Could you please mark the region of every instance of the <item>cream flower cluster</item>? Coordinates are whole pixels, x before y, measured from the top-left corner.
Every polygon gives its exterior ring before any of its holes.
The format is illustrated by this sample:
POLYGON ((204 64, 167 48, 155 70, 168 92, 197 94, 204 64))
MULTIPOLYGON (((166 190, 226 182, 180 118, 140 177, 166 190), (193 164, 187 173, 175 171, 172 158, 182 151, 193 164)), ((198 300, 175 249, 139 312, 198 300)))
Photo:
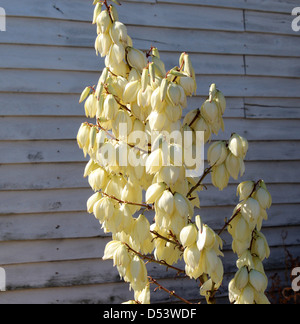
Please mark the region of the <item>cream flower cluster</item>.
POLYGON ((234 210, 233 220, 228 228, 228 232, 232 235, 233 239, 232 248, 239 258, 237 262, 237 266, 239 270, 229 285, 230 302, 238 304, 262 304, 269 303, 267 298, 264 293, 268 284, 268 280, 265 274, 262 262, 270 256, 270 250, 265 236, 261 233, 262 221, 268 218, 266 210, 271 207, 272 199, 270 194, 263 180, 261 180, 256 183, 249 181, 244 182, 239 185, 237 191, 241 201, 234 210))
POLYGON ((208 152, 208 160, 212 168, 212 182, 214 186, 222 190, 229 184, 230 175, 233 179, 237 180, 239 176, 243 176, 245 171, 245 167, 244 160, 246 156, 248 149, 248 143, 246 139, 241 136, 237 134, 233 134, 227 143, 223 141, 219 141, 214 143, 209 147, 208 152))
POLYGON ((201 294, 204 296, 212 289, 213 282, 216 288, 220 287, 222 282, 224 271, 222 262, 219 256, 224 256, 220 250, 223 246, 223 243, 220 237, 207 225, 203 224, 199 215, 195 219, 195 224, 190 224, 183 228, 180 234, 180 241, 185 248, 184 253, 184 260, 186 265, 185 269, 186 273, 190 278, 197 279, 204 275, 206 280, 201 290, 201 294), (210 279, 207 278, 208 275, 210 279))
MULTIPOLYGON (((179 65, 167 71, 157 47, 144 52, 135 48, 125 25, 119 21, 118 13, 114 5, 108 5, 108 0, 94 0, 94 11, 93 22, 97 27, 97 37, 95 43, 96 54, 104 58, 105 65, 97 84, 84 88, 79 101, 84 104, 86 118, 96 118, 96 123, 85 122, 81 124, 77 136, 78 145, 90 159, 83 173, 95 193, 87 200, 87 211, 94 214, 106 233, 112 233, 112 241, 107 244, 103 258, 112 260, 121 277, 134 291, 134 299, 127 303, 150 303, 150 285, 145 260, 152 261, 170 267, 183 258, 187 275, 191 278, 200 280, 202 284, 200 293, 209 299, 221 285, 224 271, 221 259, 222 239, 207 225, 202 223, 199 215, 193 220, 195 207, 200 208, 198 192, 203 189, 202 180, 209 172, 205 171, 202 178, 187 176, 186 171, 191 168, 184 159, 187 149, 197 153, 197 133, 204 132, 204 143, 224 129, 223 117, 226 107, 225 97, 215 84, 211 85, 207 99, 200 108, 190 111, 182 121, 183 111, 187 106, 187 97, 196 93, 196 78, 190 56, 183 52, 179 58, 179 65), (151 225, 145 211, 155 211, 155 216, 151 225), (181 141, 186 133, 190 135, 191 141, 181 141)), ((244 221, 235 234, 233 248, 241 256, 247 251, 261 259, 269 253, 261 247, 262 234, 258 232, 266 215, 263 211, 266 206, 264 187, 261 181, 246 197, 246 188, 251 186, 240 187, 242 202, 238 208, 244 221), (246 235, 240 237, 240 227, 246 235)), ((244 160, 248 149, 248 142, 242 137, 234 133, 228 143, 216 142, 209 147, 208 158, 211 167, 213 184, 221 190, 227 186, 230 176, 236 179, 245 172, 244 160)), ((248 265, 249 281, 244 287, 232 285, 231 294, 239 290, 263 288, 251 283, 258 276, 254 270, 262 273, 257 261, 253 259, 253 269, 248 265)), ((233 222, 230 231, 238 225, 233 222)), ((237 215, 234 221, 240 220, 237 215)))

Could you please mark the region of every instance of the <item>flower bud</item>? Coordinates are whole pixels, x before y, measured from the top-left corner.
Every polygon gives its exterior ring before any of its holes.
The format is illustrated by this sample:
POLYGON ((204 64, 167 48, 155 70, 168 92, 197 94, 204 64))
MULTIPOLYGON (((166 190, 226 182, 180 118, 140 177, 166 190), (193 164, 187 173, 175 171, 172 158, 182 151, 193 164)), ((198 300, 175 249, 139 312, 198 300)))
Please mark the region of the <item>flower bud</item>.
POLYGON ((115 99, 113 95, 109 94, 106 98, 104 102, 103 111, 103 117, 104 117, 109 120, 114 120, 117 114, 119 107, 119 106, 115 99))
POLYGON ((88 182, 94 191, 98 191, 104 189, 108 182, 108 175, 106 171, 103 168, 99 167, 97 169, 92 172, 89 176, 88 182))
POLYGON ((114 253, 113 258, 114 262, 114 266, 121 266, 126 268, 130 265, 131 259, 131 257, 128 251, 128 248, 123 244, 119 245, 119 246, 114 253))
POLYGON ((151 96, 151 104, 152 110, 156 110, 156 111, 160 112, 164 109, 165 105, 165 102, 161 100, 160 93, 160 86, 153 91, 153 92, 151 96))
POLYGON ((238 302, 240 304, 254 304, 254 291, 252 287, 248 284, 243 290, 238 302))
POLYGON ((113 44, 111 38, 109 34, 101 34, 103 33, 99 34, 95 42, 95 46, 96 54, 100 53, 101 57, 103 57, 109 54, 112 44, 113 44))
POLYGON ((120 241, 112 240, 114 241, 110 241, 106 246, 104 251, 104 255, 102 259, 105 260, 112 259, 116 251, 121 245, 122 243, 120 241))
POLYGON ((190 77, 194 77, 195 73, 194 69, 193 68, 191 60, 189 55, 185 53, 183 56, 184 66, 184 72, 190 76, 190 77))
POLYGON ((217 107, 215 103, 207 100, 202 106, 201 109, 201 113, 202 115, 209 124, 213 124, 218 120, 219 112, 217 107))
POLYGON ((216 240, 216 236, 213 230, 206 225, 204 225, 203 228, 202 232, 199 231, 198 233, 197 244, 199 250, 202 251, 204 248, 209 249, 213 248, 214 245, 216 240))
POLYGON ((233 134, 229 141, 229 145, 228 146, 231 152, 234 156, 239 157, 243 159, 245 158, 248 148, 248 143, 246 139, 237 134, 233 134))
POLYGON ((237 267, 240 269, 245 266, 249 268, 250 269, 252 269, 254 266, 253 258, 251 252, 250 253, 249 249, 247 249, 242 253, 237 261, 237 267))
POLYGON ((194 244, 188 247, 184 250, 184 259, 185 263, 193 269, 195 269, 198 267, 200 260, 200 252, 198 248, 196 243, 194 243, 194 244))
POLYGON ((93 171, 99 168, 99 165, 98 164, 93 161, 95 160, 90 159, 86 166, 85 167, 84 174, 84 178, 85 178, 90 175, 93 171))
POLYGON ((163 101, 164 101, 167 95, 168 90, 169 82, 167 78, 163 78, 163 79, 160 86, 160 100, 163 101))
POLYGON ((249 279, 249 274, 247 268, 245 266, 240 269, 239 269, 234 278, 235 282, 235 287, 240 290, 244 289, 248 283, 249 279))
POLYGON ((97 20, 98 17, 102 10, 102 4, 101 4, 98 2, 95 6, 94 11, 92 24, 96 24, 97 20))
POLYGON ((180 86, 172 82, 168 84, 167 93, 168 98, 172 104, 173 106, 177 106, 180 104, 181 100, 181 93, 180 86))
POLYGON ((113 202, 110 198, 106 197, 103 197, 103 198, 96 202, 93 207, 93 212, 96 218, 97 219, 102 223, 106 220, 112 218, 115 210, 113 202))
POLYGON ((246 199, 250 197, 250 196, 253 192, 255 184, 253 181, 247 181, 240 183, 238 187, 237 188, 237 196, 239 196, 240 200, 241 201, 246 199))
POLYGON ((146 192, 146 203, 150 204, 155 203, 158 198, 160 198, 163 193, 166 189, 166 185, 163 183, 155 183, 148 188, 146 192))
POLYGON ((107 33, 112 25, 112 23, 108 10, 103 10, 98 16, 96 21, 101 31, 102 34, 107 33))
POLYGON ((90 126, 85 123, 82 123, 80 127, 78 132, 77 139, 78 144, 79 148, 84 149, 86 146, 87 148, 89 144, 90 128, 91 130, 90 126))
POLYGON ((114 5, 110 5, 109 11, 110 9, 110 14, 114 22, 119 20, 119 18, 117 10, 115 6, 114 5))
POLYGON ((217 105, 222 113, 223 114, 225 113, 226 107, 226 100, 222 92, 218 90, 217 91, 215 98, 215 101, 217 105))
POLYGON ((165 161, 162 149, 157 149, 149 155, 146 162, 146 172, 150 174, 154 174, 160 171, 163 166, 165 165, 165 161))
POLYGON ((137 100, 137 95, 140 89, 140 82, 136 80, 136 81, 129 82, 126 86, 124 90, 123 96, 123 100, 125 103, 129 103, 134 102, 137 100))
MULTIPOLYGON (((240 171, 241 171, 241 158, 239 158, 230 153, 227 157, 225 162, 226 168, 232 178, 236 180, 238 179, 240 171)), ((243 175, 242 173, 241 176, 243 175)))
POLYGON ((95 204, 101 199, 101 194, 98 192, 94 194, 88 199, 87 204, 87 210, 89 214, 93 213, 93 209, 95 204))
POLYGON ((241 213, 242 215, 249 224, 252 222, 256 223, 260 215, 260 208, 259 204, 256 200, 252 198, 247 198, 249 199, 245 200, 241 207, 241 213))
POLYGON ((168 120, 167 119, 166 114, 162 112, 160 113, 156 111, 152 111, 148 118, 149 122, 150 128, 152 131, 160 131, 164 128, 166 128, 168 120))
POLYGON ((215 97, 217 93, 216 84, 214 83, 212 84, 211 85, 209 91, 209 100, 210 102, 215 99, 215 97))
POLYGON ((86 87, 83 91, 80 98, 79 103, 82 103, 88 96, 91 92, 91 88, 90 87, 86 87))
POLYGON ((253 243, 252 245, 251 252, 257 255, 260 259, 262 261, 270 256, 270 250, 267 241, 265 237, 261 232, 257 232, 258 237, 255 238, 253 243))
POLYGON ((260 188, 255 192, 254 197, 259 203, 262 208, 265 209, 270 208, 272 204, 272 198, 269 192, 262 188, 260 188))
POLYGON ((112 124, 113 131, 116 137, 121 140, 127 141, 127 138, 129 134, 130 134, 132 130, 133 124, 132 120, 127 111, 123 110, 120 109, 117 113, 114 120, 112 124))
POLYGON ((193 224, 189 224, 189 225, 183 228, 180 233, 180 240, 182 244, 184 247, 188 247, 192 245, 196 242, 198 233, 196 226, 193 224))
POLYGON ((128 38, 128 35, 126 26, 122 23, 118 21, 115 21, 112 25, 110 31, 110 35, 114 43, 116 44, 120 42, 126 43, 128 38))
POLYGON ((179 81, 180 86, 183 88, 186 95, 187 96, 192 96, 195 92, 196 91, 195 86, 195 81, 192 77, 188 76, 184 77, 181 77, 179 81))
POLYGON ((224 163, 214 168, 213 167, 212 176, 212 182, 214 186, 218 188, 222 191, 228 184, 230 176, 226 168, 224 163))
POLYGON ((192 125, 192 127, 196 132, 199 131, 203 131, 204 133, 204 142, 207 143, 211 136, 211 129, 210 125, 206 122, 204 118, 199 118, 196 123, 192 125))
POLYGON ((112 47, 111 48, 111 52, 110 52, 112 56, 113 61, 117 64, 119 64, 124 60, 125 56, 125 49, 123 45, 119 43, 115 44, 114 43, 112 47))
POLYGON ((181 217, 186 218, 189 216, 192 217, 190 207, 188 203, 188 200, 182 195, 177 192, 176 192, 174 196, 175 202, 175 206, 176 210, 179 214, 181 217))
POLYGON ((137 69, 141 74, 143 70, 147 65, 147 60, 145 54, 139 50, 132 47, 127 47, 126 52, 127 50, 127 60, 130 66, 136 69, 137 69))
POLYGON ((208 160, 211 166, 217 166, 221 164, 226 160, 228 153, 228 151, 225 143, 221 141, 220 141, 211 145, 208 150, 208 160))
POLYGON ((133 231, 133 239, 138 241, 139 243, 140 244, 144 244, 143 243, 147 238, 150 234, 150 224, 146 217, 142 214, 141 213, 135 222, 134 228, 133 231))
POLYGON ((172 215, 175 207, 175 203, 173 194, 168 190, 165 190, 161 197, 159 199, 157 203, 158 208, 159 208, 164 211, 169 215, 172 215))
POLYGON ((252 286, 259 292, 263 292, 267 289, 268 281, 266 276, 260 272, 255 270, 251 270, 249 276, 249 280, 252 286))
POLYGON ((155 75, 161 78, 164 78, 166 74, 165 64, 163 62, 159 57, 153 55, 152 60, 155 73, 155 75))
POLYGON ((174 185, 177 181, 180 175, 180 170, 178 167, 174 166, 164 166, 159 172, 159 179, 163 182, 170 186, 174 185))
POLYGON ((140 291, 144 289, 148 281, 147 278, 147 270, 145 264, 139 257, 140 256, 135 255, 132 260, 129 267, 130 278, 130 282, 132 287, 135 291, 140 291))

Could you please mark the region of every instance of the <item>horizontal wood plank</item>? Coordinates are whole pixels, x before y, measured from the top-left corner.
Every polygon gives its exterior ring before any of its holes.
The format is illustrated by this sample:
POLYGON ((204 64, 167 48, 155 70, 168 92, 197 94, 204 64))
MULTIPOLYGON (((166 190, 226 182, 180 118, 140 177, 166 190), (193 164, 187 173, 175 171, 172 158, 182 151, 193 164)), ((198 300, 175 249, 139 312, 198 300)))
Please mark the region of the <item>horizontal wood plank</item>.
POLYGON ((298 78, 300 74, 300 60, 297 58, 278 57, 252 56, 245 56, 246 68, 246 75, 272 76, 293 77, 298 78))
MULTIPOLYGON (((260 55, 285 56, 299 57, 298 49, 300 41, 299 37, 284 35, 278 35, 275 37, 271 34, 235 32, 233 37, 232 32, 207 30, 190 30, 165 28, 162 33, 162 28, 157 27, 129 26, 128 31, 134 42, 134 46, 143 50, 147 50, 152 46, 156 46, 163 51, 170 51, 181 52, 185 51, 193 53, 237 54, 260 55)), ((54 25, 52 20, 33 18, 17 18, 11 17, 7 23, 7 32, 1 36, 1 43, 13 44, 50 45, 61 46, 84 47, 92 48, 94 44, 96 36, 95 27, 89 23, 84 22, 64 21, 57 20, 54 25), (22 35, 18 33, 20 24, 22 27, 22 35)))
MULTIPOLYGON (((80 260, 91 259, 96 259, 100 260, 103 256, 104 250, 106 245, 112 238, 107 237, 105 238, 93 238, 46 240, 26 241, 2 242, 0 254, 1 260, 3 266, 13 264, 44 262, 80 260)), ((264 228, 263 231, 270 247, 275 247, 282 246, 282 228, 264 228)), ((291 226, 286 229, 288 235, 285 241, 285 245, 293 245, 299 246, 300 242, 300 238, 297 234, 299 231, 299 226, 293 227, 291 226)), ((230 235, 226 233, 221 237, 225 236, 225 243, 224 250, 231 250, 231 242, 230 235)))
MULTIPOLYGON (((95 238, 101 236, 110 236, 104 233, 99 223, 92 214, 91 216, 86 212, 59 213, 51 212, 53 213, 30 214, 8 215, 4 215, 0 216, 1 224, 0 241, 15 241, 34 240, 57 239, 95 238), (25 226, 28 224, 35 224, 32 226, 25 226)), ((297 213, 299 209, 299 204, 274 204, 268 212, 269 220, 263 224, 269 227, 280 227, 284 230, 287 223, 290 226, 300 226, 300 220, 297 213)), ((219 230, 224 226, 225 218, 229 219, 233 211, 233 206, 225 207, 217 207, 212 206, 208 207, 203 207, 199 210, 195 210, 195 214, 200 214, 204 222, 214 229, 219 230)), ((153 219, 153 214, 147 213, 147 217, 151 223, 153 219)))
MULTIPOLYGON (((90 260, 65 261, 46 263, 45 262, 19 265, 12 265, 4 266, 9 280, 7 283, 7 291, 30 289, 58 287, 65 287, 113 283, 120 283, 118 271, 112 265, 111 261, 105 262, 95 259, 88 259, 90 260), (24 288, 24 276, 26 279, 26 285, 24 288)), ((266 271, 272 271, 272 268, 284 269, 285 257, 285 252, 283 248, 275 247, 271 249, 273 253, 268 260, 264 262, 266 271)), ((171 270, 167 272, 161 267, 150 263, 147 268, 150 275, 158 280, 170 278, 177 273, 171 270)), ((226 251, 225 256, 222 260, 224 265, 227 270, 235 271, 235 264, 230 262, 235 258, 232 252, 226 251)), ((299 246, 289 247, 289 252, 293 255, 299 251, 299 246)), ((180 265, 182 268, 182 261, 180 265)))
MULTIPOLYGON (((100 72, 76 72, 48 71, 16 70, 6 70, 0 70, 3 77, 0 81, 0 92, 33 93, 46 93, 77 94, 81 93, 84 88, 89 85, 94 85, 98 83, 100 72), (47 83, 40 82, 46 78, 47 83)), ((208 96, 208 91, 211 84, 216 83, 219 89, 223 92, 225 96, 232 97, 270 97, 293 98, 299 98, 300 79, 267 77, 245 76, 206 75, 198 75, 197 80, 198 87, 197 94, 201 96, 208 96)))
MULTIPOLYGON (((167 4, 155 3, 157 4, 133 2, 135 3, 127 3, 117 8, 119 15, 120 21, 126 24, 146 26, 151 26, 175 28, 190 29, 216 29, 236 31, 240 31, 244 30, 242 10, 193 6, 186 6, 181 3, 171 6, 167 4)), ((55 3, 47 2, 40 3, 38 0, 29 0, 28 6, 17 6, 17 0, 13 0, 6 6, 7 16, 47 18, 66 20, 91 22, 93 15, 93 6, 88 4, 82 0, 75 0, 71 7, 66 0, 55 1, 55 3)))
MULTIPOLYGON (((0 214, 9 215, 28 213, 61 212, 86 211, 86 203, 88 199, 93 193, 92 189, 84 188, 79 188, 75 189, 58 189, 54 190, 24 191, 16 191, 12 192, 8 191, 3 191, 0 198, 1 206, 0 214)), ((208 184, 209 189, 201 192, 200 195, 200 202, 202 207, 215 206, 235 206, 238 202, 236 195, 236 185, 231 185, 222 192, 208 184)), ((269 184, 269 189, 273 198, 274 204, 287 204, 300 203, 298 192, 299 194, 300 184, 269 184), (289 195, 282 195, 282 192, 289 192, 289 195)), ((242 180, 250 180, 245 178, 242 180)))
MULTIPOLYGON (((41 164, 26 164, 0 165, 0 191, 56 189, 89 188, 88 180, 83 177, 85 163, 70 163, 48 164, 43 163, 41 164)), ((298 169, 299 161, 279 162, 271 161, 273 162, 246 162, 246 170, 244 178, 251 179, 260 179, 262 176, 267 183, 300 183, 300 170, 298 169)), ((238 181, 231 179, 229 183, 238 183, 238 181)), ((206 184, 210 182, 207 178, 204 183, 206 184)))
MULTIPOLYGON (((0 142, 0 150, 7 153, 0 156, 0 164, 47 163, 72 162, 81 162, 88 161, 88 158, 84 158, 82 151, 79 149, 75 140, 58 140, 56 141, 51 140, 47 141, 8 141, 0 142)), ((246 161, 300 161, 300 141, 276 141, 272 142, 264 141, 250 141, 249 150, 246 157, 246 161)))
MULTIPOLYGON (((41 117, 31 117, 30 119, 25 117, 0 117, 0 141, 25 140, 53 140, 58 139, 60 140, 75 139, 79 128, 82 122, 87 120, 79 117, 49 117, 45 118, 41 117)), ((225 120, 225 132, 213 137, 213 139, 228 140, 233 132, 245 137, 250 141, 259 140, 269 141, 278 140, 282 141, 287 140, 300 140, 299 128, 300 120, 271 120, 231 119, 229 118, 225 120), (289 132, 285 131, 289 128, 289 132)))
POLYGON ((291 15, 292 9, 295 7, 292 7, 290 12, 286 14, 271 13, 263 12, 251 11, 245 10, 245 23, 246 31, 266 33, 281 34, 291 35, 296 36, 300 36, 292 30, 291 25, 294 18, 291 15))
MULTIPOLYGON (((104 59, 96 56, 95 51, 91 48, 77 48, 76 51, 72 48, 68 47, 55 47, 32 45, 8 45, 0 44, 2 61, 0 63, 0 68, 18 69, 30 69, 76 71, 88 71, 93 72, 102 70, 104 66, 104 59), (43 56, 43 60, 39 59, 43 56), (26 55, 26 60, 23 59, 26 55)), ((196 74, 235 74, 239 75, 244 74, 244 66, 243 57, 239 55, 203 54, 192 53, 190 54, 196 74)), ((179 58, 181 53, 167 52, 161 52, 160 55, 168 70, 179 64, 179 58)))
MULTIPOLYGON (((255 10, 259 11, 276 12, 291 13, 292 9, 299 4, 296 0, 288 0, 284 1, 278 0, 263 0, 265 1, 257 0, 253 0, 249 1, 245 0, 212 0, 214 1, 208 0, 187 0, 184 2, 188 5, 200 5, 220 7, 238 8, 255 10)), ((157 0, 158 3, 167 3, 172 4, 177 3, 181 3, 181 0, 157 0)))
POLYGON ((3 215, 0 217, 1 223, 0 241, 40 240, 47 239, 84 238, 93 238, 105 235, 102 230, 98 220, 97 221, 93 215, 90 215, 86 212, 56 213, 50 212, 52 213, 34 214, 24 214, 12 216, 13 215, 3 215), (27 225, 31 223, 31 227, 27 225))

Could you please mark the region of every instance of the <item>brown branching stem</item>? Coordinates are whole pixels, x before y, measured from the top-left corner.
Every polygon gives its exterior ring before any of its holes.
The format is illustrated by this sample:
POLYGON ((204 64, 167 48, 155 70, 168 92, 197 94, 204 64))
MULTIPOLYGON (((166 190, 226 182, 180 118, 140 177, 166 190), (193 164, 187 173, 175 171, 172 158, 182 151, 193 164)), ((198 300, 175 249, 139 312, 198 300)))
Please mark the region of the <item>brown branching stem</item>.
POLYGON ((142 260, 146 260, 148 262, 154 263, 162 265, 166 267, 174 270, 177 271, 177 275, 184 274, 185 276, 185 271, 176 267, 173 266, 169 264, 163 260, 157 260, 153 257, 144 255, 139 252, 135 250, 126 243, 123 243, 127 246, 128 250, 139 256, 142 260))
POLYGON ((163 236, 157 232, 155 231, 151 231, 149 232, 157 237, 155 238, 161 238, 159 239, 165 240, 165 241, 175 245, 175 247, 176 247, 182 252, 184 252, 184 248, 176 238, 173 239, 175 240, 168 239, 168 238, 163 236))
POLYGON ((204 172, 202 176, 196 185, 191 188, 187 195, 187 198, 191 197, 192 193, 201 186, 203 181, 206 177, 207 175, 211 173, 213 166, 212 166, 208 168, 204 171, 204 172))
POLYGON ((118 202, 122 204, 126 204, 136 206, 142 207, 146 209, 147 210, 153 210, 154 208, 154 206, 153 205, 145 204, 141 204, 127 201, 123 201, 114 196, 106 194, 107 193, 101 192, 101 194, 107 197, 117 201, 118 202))
POLYGON ((166 288, 163 286, 156 280, 150 276, 148 276, 148 277, 150 284, 153 284, 157 286, 157 288, 153 291, 162 290, 169 294, 170 297, 174 297, 178 299, 184 303, 187 304, 194 304, 184 298, 176 294, 175 291, 171 291, 166 288))

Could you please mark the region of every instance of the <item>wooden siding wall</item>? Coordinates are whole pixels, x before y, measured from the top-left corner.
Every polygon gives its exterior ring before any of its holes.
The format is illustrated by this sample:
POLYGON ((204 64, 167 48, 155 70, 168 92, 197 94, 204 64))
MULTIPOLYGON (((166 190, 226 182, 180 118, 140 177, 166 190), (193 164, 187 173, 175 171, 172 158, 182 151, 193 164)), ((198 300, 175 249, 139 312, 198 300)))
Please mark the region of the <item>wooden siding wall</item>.
MULTIPOLYGON (((119 303, 132 297, 127 284, 120 282, 111 262, 102 261, 103 250, 110 238, 101 232, 98 222, 85 211, 87 199, 92 193, 82 175, 86 163, 75 141, 78 128, 83 119, 83 107, 78 105, 78 97, 84 86, 96 83, 104 61, 96 57, 93 48, 96 32, 90 22, 93 8, 90 0, 23 0, 0 0, 0 4, 7 12, 7 32, 0 32, 0 241, 0 264, 6 271, 8 291, 0 293, 0 303, 119 303)), ((282 233, 287 233, 285 244, 295 257, 300 255, 299 218, 300 188, 300 33, 293 32, 291 10, 300 3, 296 0, 128 0, 119 8, 120 18, 127 25, 136 47, 145 50, 154 45, 159 48, 169 68, 177 64, 180 52, 187 51, 192 55, 198 79, 198 96, 190 101, 190 109, 199 107, 211 83, 215 82, 228 98, 228 107, 225 120, 226 130, 219 138, 227 139, 234 130, 246 137, 250 143, 244 180, 265 178, 273 197, 274 204, 269 213, 270 217, 263 230, 268 239, 272 254, 266 264, 267 274, 278 272, 284 280, 285 261, 282 233)), ((202 209, 201 213, 207 222, 216 229, 221 228, 226 217, 230 217, 233 208, 237 203, 235 192, 237 182, 232 181, 229 187, 221 194, 210 185, 201 196, 202 209)), ((162 272, 158 266, 152 266, 151 273, 167 286, 188 298, 198 298, 198 288, 188 280, 171 280, 173 272, 162 272)), ((235 269, 235 256, 230 250, 231 239, 225 235, 227 283, 235 269)), ((170 301, 165 293, 158 292, 152 296, 154 302, 170 301)))

